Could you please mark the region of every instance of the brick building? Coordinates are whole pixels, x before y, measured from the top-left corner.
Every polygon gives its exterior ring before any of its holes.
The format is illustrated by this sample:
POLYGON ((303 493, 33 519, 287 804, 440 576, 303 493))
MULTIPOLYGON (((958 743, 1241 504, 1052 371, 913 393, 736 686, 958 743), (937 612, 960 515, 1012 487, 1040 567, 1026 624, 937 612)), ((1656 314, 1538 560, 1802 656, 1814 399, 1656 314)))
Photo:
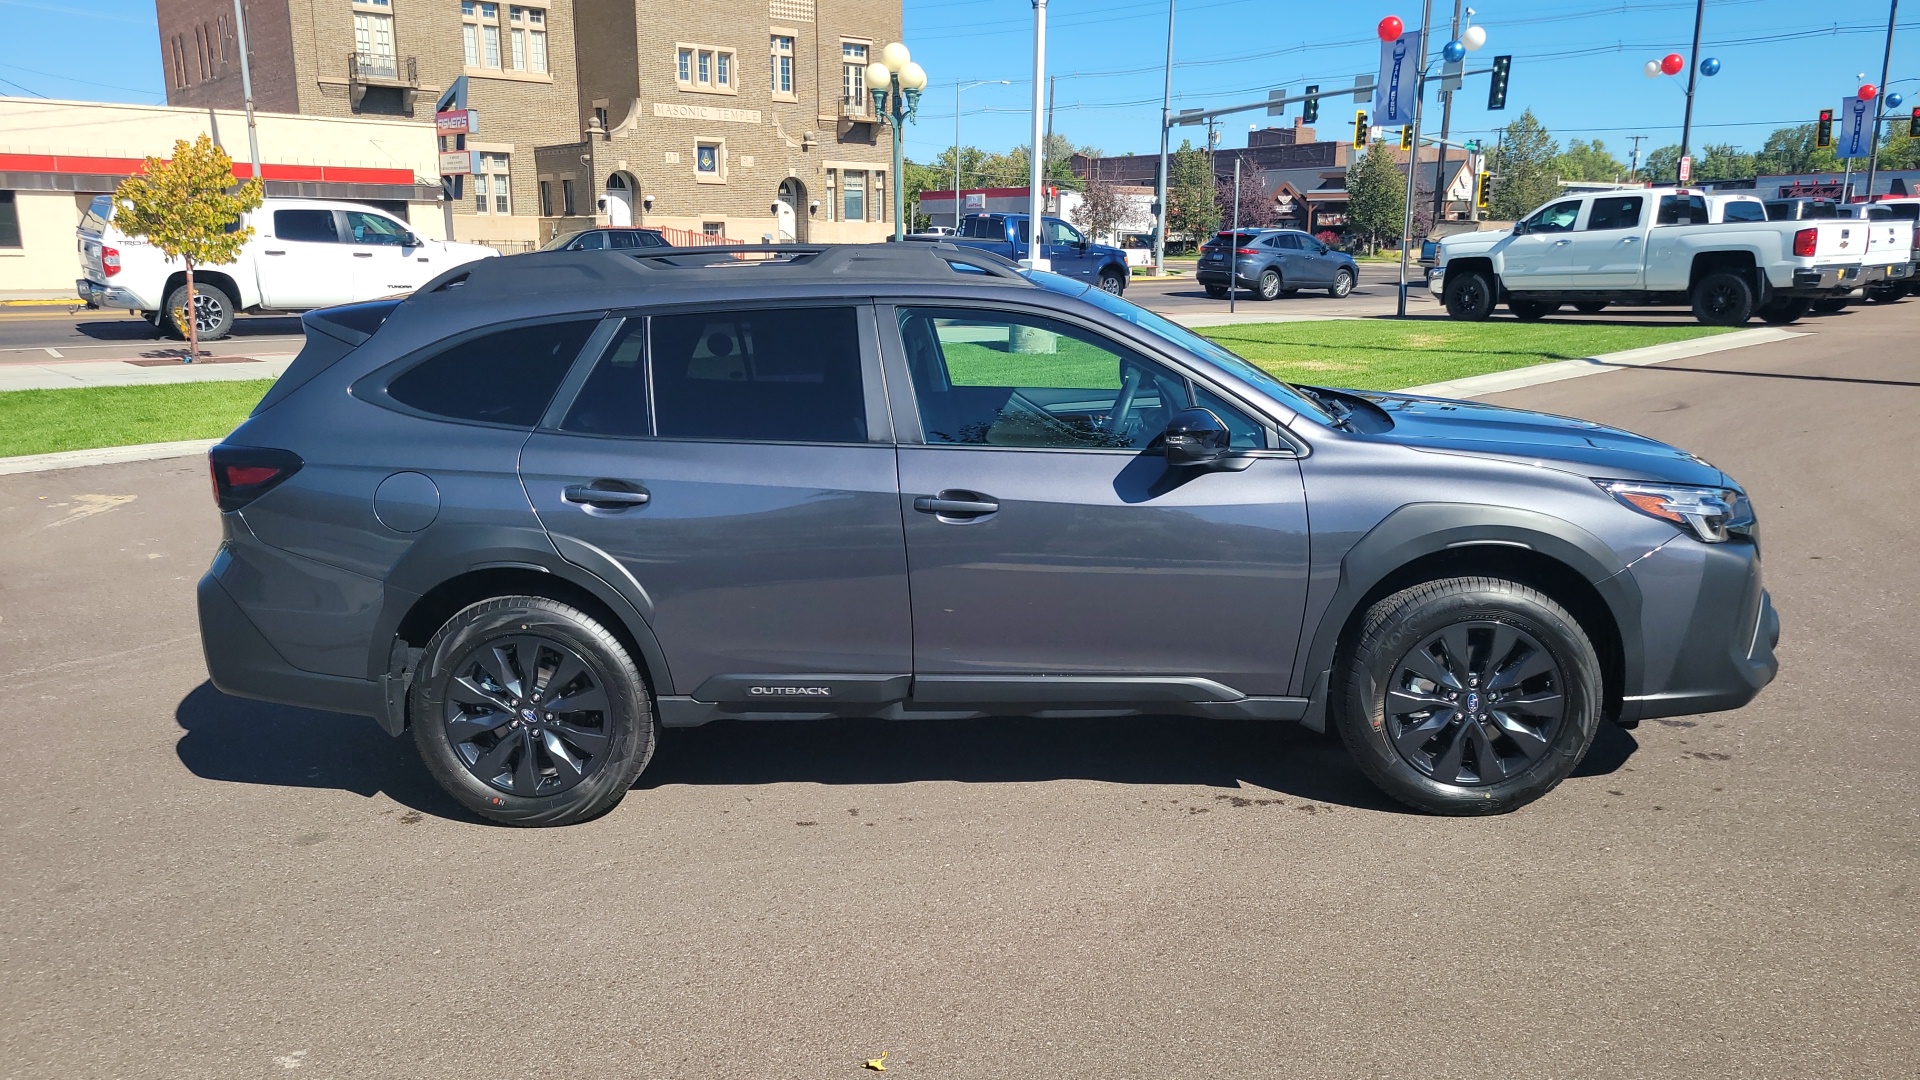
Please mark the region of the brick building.
MULTIPOLYGON (((481 114, 481 130, 467 144, 482 153, 482 174, 468 179, 462 200, 454 205, 456 239, 492 243, 509 251, 541 240, 534 147, 576 137, 578 117, 572 0, 244 0, 256 109, 322 116, 407 118, 429 126, 436 97, 459 75, 469 76, 469 105, 481 114)), ((243 100, 232 0, 156 0, 164 72, 170 105, 238 108, 243 100)))

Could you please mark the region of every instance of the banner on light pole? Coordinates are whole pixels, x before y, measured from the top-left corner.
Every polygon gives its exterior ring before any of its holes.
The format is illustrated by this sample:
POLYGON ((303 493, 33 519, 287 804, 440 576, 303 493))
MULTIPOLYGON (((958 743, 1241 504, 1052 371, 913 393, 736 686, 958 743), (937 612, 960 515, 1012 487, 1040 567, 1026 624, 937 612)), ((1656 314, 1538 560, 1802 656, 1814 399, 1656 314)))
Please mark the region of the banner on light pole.
POLYGON ((1842 99, 1840 114, 1841 128, 1834 146, 1836 156, 1842 159, 1855 159, 1869 157, 1871 150, 1871 141, 1869 136, 1874 115, 1874 102, 1870 99, 1864 99, 1856 95, 1842 99))
POLYGON ((1381 126, 1411 125, 1420 90, 1419 81, 1424 61, 1423 46, 1423 31, 1409 31, 1396 39, 1382 42, 1380 68, 1374 89, 1371 123, 1381 126))

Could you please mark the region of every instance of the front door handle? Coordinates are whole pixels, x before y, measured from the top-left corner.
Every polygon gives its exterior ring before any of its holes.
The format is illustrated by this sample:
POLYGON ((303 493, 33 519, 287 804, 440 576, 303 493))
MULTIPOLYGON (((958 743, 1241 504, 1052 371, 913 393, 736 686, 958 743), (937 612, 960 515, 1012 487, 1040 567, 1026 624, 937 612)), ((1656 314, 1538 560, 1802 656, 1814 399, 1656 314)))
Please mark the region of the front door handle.
POLYGON ((1630 235, 1623 238, 1622 243, 1637 243, 1641 238, 1637 236, 1630 235))
POLYGON ((1571 243, 1571 240, 1567 239, 1561 239, 1554 241, 1553 246, 1558 247, 1567 245, 1571 243))
POLYGON ((262 251, 264 255, 278 256, 286 254, 286 251, 281 249, 271 249, 262 251))
POLYGON ((570 485, 563 490, 563 497, 565 501, 596 509, 619 510, 650 503, 650 492, 629 487, 604 487, 596 485, 624 483, 620 481, 597 480, 589 484, 570 485))
POLYGON ((945 490, 934 496, 920 496, 914 499, 914 507, 917 511, 945 517, 977 517, 997 512, 1000 503, 990 497, 967 491, 945 490))

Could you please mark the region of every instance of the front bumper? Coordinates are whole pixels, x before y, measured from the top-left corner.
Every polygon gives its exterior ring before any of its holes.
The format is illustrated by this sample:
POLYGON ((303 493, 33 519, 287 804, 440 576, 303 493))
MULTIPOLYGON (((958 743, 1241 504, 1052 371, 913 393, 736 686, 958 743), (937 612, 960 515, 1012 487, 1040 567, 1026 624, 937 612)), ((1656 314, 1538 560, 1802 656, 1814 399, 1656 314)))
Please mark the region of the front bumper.
POLYGON ((86 278, 76 280, 76 294, 90 308, 109 308, 133 310, 154 310, 156 306, 126 288, 101 284, 86 278))
POLYGON ((1780 635, 1780 620, 1761 581, 1758 543, 1737 540, 1724 544, 1701 544, 1688 537, 1679 537, 1637 561, 1622 573, 1632 574, 1644 599, 1640 629, 1644 661, 1640 685, 1625 687, 1619 720, 1627 725, 1645 719, 1736 709, 1751 701, 1779 672, 1775 651, 1780 635))
POLYGON ((1444 292, 1445 276, 1446 272, 1444 267, 1434 266, 1426 270, 1428 290, 1436 297, 1441 297, 1444 292))

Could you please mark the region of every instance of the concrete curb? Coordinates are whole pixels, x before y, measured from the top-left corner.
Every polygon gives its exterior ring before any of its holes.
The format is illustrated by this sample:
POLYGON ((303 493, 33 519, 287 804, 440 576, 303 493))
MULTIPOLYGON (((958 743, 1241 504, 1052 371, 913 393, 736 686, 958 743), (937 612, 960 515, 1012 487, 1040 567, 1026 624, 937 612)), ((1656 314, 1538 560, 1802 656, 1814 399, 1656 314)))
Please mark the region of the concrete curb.
POLYGON ((152 367, 139 366, 125 359, 101 360, 66 358, 41 362, 13 362, 0 364, 0 392, 40 389, 67 389, 101 386, 138 385, 278 378, 292 362, 296 353, 254 355, 246 363, 173 363, 152 367))
POLYGON ((0 458, 0 475, 41 472, 108 464, 194 456, 203 454, 220 440, 195 440, 187 441, 101 448, 5 458, 0 458))
POLYGON ((1397 390, 1390 393, 1432 397, 1464 399, 1530 386, 1607 373, 1633 367, 1651 366, 1674 360, 1797 338, 1806 334, 1769 327, 1763 327, 1710 337, 1652 346, 1591 357, 1537 365, 1397 390))

